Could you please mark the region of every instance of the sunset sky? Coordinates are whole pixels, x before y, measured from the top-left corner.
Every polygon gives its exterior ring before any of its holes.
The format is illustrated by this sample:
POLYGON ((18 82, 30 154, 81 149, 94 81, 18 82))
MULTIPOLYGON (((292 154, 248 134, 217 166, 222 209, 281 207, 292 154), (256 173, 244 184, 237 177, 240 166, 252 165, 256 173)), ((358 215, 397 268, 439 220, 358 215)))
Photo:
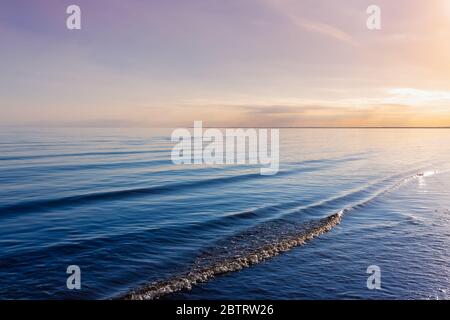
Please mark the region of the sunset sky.
POLYGON ((201 120, 208 126, 450 126, 450 0, 444 0, 214 0, 38 0, 1 0, 0 8, 0 125, 85 126, 131 126, 168 127, 192 125, 194 120, 201 120), (66 29, 66 7, 71 4, 80 5, 82 12, 82 30, 66 29), (378 31, 368 30, 366 8, 372 4, 381 6, 382 29, 378 31))

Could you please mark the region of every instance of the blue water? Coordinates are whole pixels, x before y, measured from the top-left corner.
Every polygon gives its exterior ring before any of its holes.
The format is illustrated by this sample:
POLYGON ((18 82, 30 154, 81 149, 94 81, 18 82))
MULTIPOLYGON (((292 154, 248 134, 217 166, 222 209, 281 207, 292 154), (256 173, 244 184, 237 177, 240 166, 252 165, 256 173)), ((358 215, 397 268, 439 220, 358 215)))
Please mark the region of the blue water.
POLYGON ((202 282, 161 297, 171 299, 331 299, 335 298, 450 299, 450 129, 283 129, 280 133, 280 172, 273 176, 260 176, 258 166, 177 166, 170 161, 171 143, 169 129, 2 129, 0 138, 0 299, 103 299, 120 297, 132 291, 144 294, 175 279, 182 279, 200 265, 206 270, 218 263, 232 262, 266 246, 274 246, 294 237, 305 236, 331 215, 341 211, 340 222, 300 246, 293 246, 239 270, 214 275, 202 282), (81 269, 82 290, 69 290, 66 286, 68 265, 78 265, 81 269), (378 265, 381 269, 381 290, 369 290, 366 285, 368 265, 378 265))

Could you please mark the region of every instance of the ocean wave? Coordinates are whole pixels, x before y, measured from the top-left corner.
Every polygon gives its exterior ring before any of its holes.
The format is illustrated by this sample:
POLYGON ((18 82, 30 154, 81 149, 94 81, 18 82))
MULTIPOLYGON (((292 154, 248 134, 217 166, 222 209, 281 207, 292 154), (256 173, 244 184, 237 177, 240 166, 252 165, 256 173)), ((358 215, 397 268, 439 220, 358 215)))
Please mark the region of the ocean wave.
POLYGON ((283 238, 273 242, 257 247, 253 249, 250 247, 246 250, 241 251, 227 250, 228 257, 213 255, 214 259, 201 257, 196 262, 192 270, 186 274, 181 276, 177 276, 167 280, 154 283, 137 291, 132 292, 122 297, 123 299, 146 300, 157 299, 165 295, 183 290, 190 290, 192 286, 209 280, 218 275, 227 273, 237 271, 266 260, 298 246, 302 245, 316 237, 329 231, 341 221, 341 213, 337 213, 325 218, 295 226, 298 230, 288 235, 284 234, 283 238))
MULTIPOLYGON (((347 206, 336 213, 324 218, 314 219, 304 222, 299 222, 282 219, 267 222, 216 243, 214 247, 205 250, 195 261, 190 271, 184 274, 160 281, 155 282, 149 285, 120 297, 121 299, 144 300, 158 299, 166 295, 185 290, 191 290, 194 285, 206 282, 218 275, 238 271, 264 261, 305 243, 331 230, 341 222, 343 216, 350 212, 364 207, 380 196, 397 188, 414 179, 435 174, 437 171, 425 171, 406 176, 399 181, 380 189, 368 196, 347 206)), ((324 206, 325 202, 315 206, 316 209, 324 206)), ((341 200, 342 197, 337 197, 333 200, 341 200)), ((367 192, 366 189, 359 192, 367 192)), ((309 209, 315 208, 309 205, 309 209)))
POLYGON ((185 182, 176 182, 163 185, 147 187, 107 191, 95 192, 63 197, 51 199, 39 199, 26 201, 0 206, 0 211, 2 211, 0 218, 10 214, 15 214, 41 211, 70 206, 82 205, 88 203, 99 201, 112 200, 117 200, 134 197, 166 194, 175 192, 179 192, 185 189, 189 189, 200 188, 239 182, 255 179, 275 179, 286 176, 301 173, 308 173, 323 170, 328 167, 333 165, 331 162, 320 165, 296 167, 288 170, 280 171, 276 176, 263 176, 258 173, 251 173, 214 178, 197 180, 185 182))
MULTIPOLYGON (((292 223, 296 223, 302 218, 321 218, 327 213, 340 211, 344 213, 360 208, 376 199, 382 194, 390 191, 413 179, 429 175, 435 171, 419 171, 419 173, 404 175, 398 174, 368 184, 358 189, 353 189, 342 194, 307 203, 303 200, 279 203, 260 207, 252 210, 246 210, 232 213, 199 222, 187 222, 182 224, 158 227, 153 227, 120 233, 87 238, 77 241, 75 248, 72 242, 56 243, 33 250, 34 255, 38 253, 45 255, 60 251, 94 247, 114 242, 126 242, 132 239, 142 238, 151 230, 153 237, 162 238, 165 234, 189 232, 193 227, 203 230, 210 230, 214 228, 232 228, 246 220, 251 219, 258 223, 258 233, 264 233, 264 239, 270 239, 278 234, 276 230, 283 235, 283 229, 287 230, 292 223), (282 229, 275 226, 279 223, 283 223, 282 229), (399 180, 399 176, 404 177, 399 180)), ((11 264, 28 252, 21 251, 9 256, 4 256, 5 261, 11 264)), ((4 213, 0 217, 5 217, 4 213)))
POLYGON ((53 154, 31 155, 9 156, 0 156, 0 161, 12 161, 25 160, 46 159, 66 157, 75 157, 98 156, 122 155, 129 156, 127 155, 143 154, 154 154, 166 152, 168 151, 164 149, 159 150, 149 150, 127 151, 108 151, 102 152, 98 151, 94 152, 67 153, 53 154))

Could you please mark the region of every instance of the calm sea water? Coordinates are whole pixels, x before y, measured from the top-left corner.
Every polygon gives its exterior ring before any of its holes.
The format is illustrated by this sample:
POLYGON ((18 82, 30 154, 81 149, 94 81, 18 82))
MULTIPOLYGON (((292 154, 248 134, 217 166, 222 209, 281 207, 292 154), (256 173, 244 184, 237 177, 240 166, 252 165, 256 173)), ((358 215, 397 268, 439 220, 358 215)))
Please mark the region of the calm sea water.
POLYGON ((171 299, 330 299, 334 298, 447 299, 450 295, 450 130, 440 129, 287 129, 280 132, 280 173, 274 176, 260 176, 258 166, 174 166, 170 160, 170 130, 92 129, 26 129, 1 129, 0 138, 0 299, 100 299, 121 297, 132 291, 148 297, 162 288, 184 290, 160 297, 171 299), (68 290, 66 286, 68 265, 78 265, 81 269, 82 290, 68 290), (381 268, 381 290, 368 290, 366 268, 374 264, 381 268), (340 225, 325 219, 340 211, 340 225), (296 240, 317 236, 300 246, 292 245, 296 240), (206 282, 190 287, 199 274, 206 282), (217 265, 229 272, 218 274, 217 265), (254 262, 247 267, 248 258, 254 262))

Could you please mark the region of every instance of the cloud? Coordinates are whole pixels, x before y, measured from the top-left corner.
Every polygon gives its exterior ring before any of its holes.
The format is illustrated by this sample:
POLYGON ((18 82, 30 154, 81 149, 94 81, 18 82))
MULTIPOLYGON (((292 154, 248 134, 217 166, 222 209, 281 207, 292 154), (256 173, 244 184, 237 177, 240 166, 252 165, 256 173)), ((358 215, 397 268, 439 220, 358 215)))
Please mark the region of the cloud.
POLYGON ((450 91, 438 91, 422 90, 411 88, 394 88, 387 91, 392 96, 387 100, 394 102, 399 102, 404 103, 410 105, 422 105, 429 104, 433 103, 444 104, 450 107, 450 91))
POLYGON ((234 120, 232 126, 278 127, 384 127, 388 126, 397 127, 420 126, 446 126, 450 125, 450 114, 436 116, 428 112, 422 108, 406 105, 398 104, 377 104, 375 105, 339 107, 324 105, 264 105, 242 106, 226 106, 240 112, 240 117, 238 121, 234 120))
POLYGON ((333 25, 305 18, 294 13, 294 10, 290 7, 286 1, 274 0, 268 0, 268 4, 278 12, 287 18, 296 26, 306 31, 319 34, 333 39, 340 42, 348 44, 354 46, 358 45, 351 35, 343 30, 333 25))
POLYGON ((351 35, 340 29, 331 25, 319 22, 312 21, 302 18, 297 17, 292 15, 288 15, 290 19, 294 22, 294 24, 310 32, 314 32, 334 39, 339 41, 345 43, 355 46, 358 45, 351 36, 351 35))

